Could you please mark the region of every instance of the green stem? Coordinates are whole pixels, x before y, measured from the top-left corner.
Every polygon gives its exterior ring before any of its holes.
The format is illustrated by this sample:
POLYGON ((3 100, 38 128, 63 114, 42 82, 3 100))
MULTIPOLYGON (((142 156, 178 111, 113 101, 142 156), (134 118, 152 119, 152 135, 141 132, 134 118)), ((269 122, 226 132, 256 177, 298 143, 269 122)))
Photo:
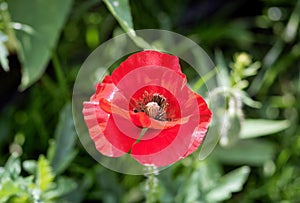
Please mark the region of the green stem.
POLYGON ((146 190, 146 203, 153 203, 157 202, 156 199, 157 188, 158 184, 158 180, 155 176, 156 174, 156 167, 154 166, 148 166, 148 174, 146 174, 146 176, 147 178, 145 192, 146 190))
POLYGON ((139 143, 142 138, 145 134, 147 132, 148 128, 143 128, 137 140, 136 139, 136 143, 139 143))
POLYGON ((15 35, 15 33, 11 25, 11 19, 10 15, 8 11, 8 5, 6 1, 4 1, 0 0, 0 17, 3 23, 3 30, 6 35, 7 35, 8 39, 7 44, 6 42, 7 47, 10 52, 14 52, 18 50, 18 41, 15 35))
POLYGON ((217 69, 215 67, 214 69, 205 74, 205 75, 196 82, 193 86, 193 90, 196 92, 200 90, 203 85, 204 84, 212 78, 217 73, 217 69))

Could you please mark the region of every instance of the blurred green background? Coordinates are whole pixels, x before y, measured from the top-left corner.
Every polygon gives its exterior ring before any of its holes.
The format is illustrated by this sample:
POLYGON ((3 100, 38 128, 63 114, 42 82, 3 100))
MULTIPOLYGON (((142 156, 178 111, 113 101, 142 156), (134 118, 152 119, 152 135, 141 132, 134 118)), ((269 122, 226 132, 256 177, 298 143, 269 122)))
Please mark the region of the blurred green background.
MULTIPOLYGON (((202 202, 276 202, 287 203, 300 201, 300 166, 299 162, 300 148, 299 104, 300 88, 300 42, 299 38, 300 8, 300 1, 275 0, 235 1, 217 0, 213 1, 203 0, 172 1, 120 0, 51 0, 0 0, 0 145, 0 202, 103 202, 107 203, 122 202, 127 203, 150 202, 189 203, 202 202), (200 161, 197 152, 185 159, 160 172, 155 178, 153 191, 147 188, 147 177, 120 174, 103 167, 90 157, 78 140, 72 119, 71 104, 72 89, 79 68, 89 54, 102 43, 119 34, 140 29, 160 29, 169 30, 188 37, 198 43, 208 54, 215 63, 217 70, 199 79, 194 71, 185 70, 188 77, 193 79, 192 86, 196 91, 217 72, 222 78, 210 98, 211 108, 220 113, 220 122, 226 123, 225 129, 217 123, 209 130, 215 134, 210 139, 218 143, 213 152, 205 159, 200 161)), ((132 35, 134 41, 140 40, 132 35)))

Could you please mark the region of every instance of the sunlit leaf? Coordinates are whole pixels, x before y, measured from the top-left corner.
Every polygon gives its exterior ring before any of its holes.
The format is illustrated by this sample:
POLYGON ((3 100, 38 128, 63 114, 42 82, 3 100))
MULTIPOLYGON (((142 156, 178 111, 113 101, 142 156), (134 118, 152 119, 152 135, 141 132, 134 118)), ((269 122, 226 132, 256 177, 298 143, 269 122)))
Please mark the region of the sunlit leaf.
POLYGON ((237 142, 239 138, 239 134, 241 129, 241 122, 243 119, 243 115, 241 109, 242 104, 241 103, 241 99, 238 94, 236 94, 234 89, 232 90, 228 88, 221 88, 221 87, 213 90, 210 96, 211 104, 211 109, 213 113, 213 118, 207 134, 201 146, 200 154, 199 155, 199 159, 202 160, 208 156, 212 151, 217 144, 220 139, 220 145, 226 146, 230 146, 237 142))
POLYGON ((15 179, 20 175, 21 171, 21 165, 20 160, 17 155, 13 154, 9 157, 9 158, 5 165, 5 171, 11 178, 15 179))
POLYGON ((107 6, 109 10, 119 23, 122 28, 137 45, 142 48, 151 48, 151 46, 142 38, 136 35, 133 25, 131 13, 129 2, 128 0, 104 0, 104 2, 107 6))
POLYGON ((220 135, 221 133, 220 143, 222 146, 226 146, 228 147, 233 145, 238 141, 240 132, 241 130, 241 125, 243 118, 243 116, 240 107, 241 109, 241 102, 238 98, 230 97, 232 98, 228 98, 228 110, 227 110, 223 113, 224 114, 219 116, 223 121, 221 126, 220 127, 220 135))
POLYGON ((41 191, 45 191, 50 188, 54 179, 54 175, 52 172, 52 170, 49 161, 42 155, 41 155, 38 160, 37 164, 37 168, 36 183, 38 187, 41 191))
POLYGON ((217 186, 213 189, 206 195, 206 199, 210 202, 214 202, 221 201, 228 199, 231 197, 233 192, 237 192, 241 190, 244 183, 245 183, 250 172, 250 168, 247 166, 243 166, 243 167, 236 169, 235 170, 230 172, 219 179, 217 186))
POLYGON ((290 122, 287 120, 275 120, 255 119, 246 119, 242 125, 242 129, 241 131, 240 138, 246 139, 249 138, 258 137, 273 134, 281 131, 284 130, 290 126, 290 122))
POLYGON ((288 22, 284 31, 285 31, 283 37, 286 42, 290 42, 296 38, 298 29, 299 28, 300 20, 300 1, 297 1, 297 2, 288 22))
POLYGON ((216 181, 217 180, 221 177, 222 173, 221 166, 216 160, 212 159, 208 159, 201 161, 199 164, 199 169, 197 170, 199 174, 198 180, 199 182, 199 187, 201 191, 206 192, 210 190, 214 187, 215 187, 216 181))
POLYGON ((9 54, 7 49, 4 43, 6 40, 7 42, 7 38, 0 30, 0 63, 3 69, 3 70, 7 71, 9 70, 9 66, 7 57, 9 54))
POLYGON ((200 202, 204 202, 206 193, 216 186, 217 181, 221 176, 221 169, 219 163, 214 160, 210 159, 206 159, 206 160, 199 162, 195 163, 194 168, 194 169, 191 174, 182 174, 182 180, 180 181, 184 182, 176 187, 179 187, 178 191, 178 195, 176 197, 176 202, 181 203, 200 202))
POLYGON ((252 63, 251 65, 243 70, 243 75, 246 77, 252 76, 257 74, 258 69, 261 67, 261 63, 257 61, 257 62, 252 63))
POLYGON ((31 174, 35 174, 37 168, 37 164, 36 160, 25 160, 22 165, 23 165, 24 170, 29 173, 31 174))
POLYGON ((27 25, 33 29, 35 33, 29 33, 22 30, 16 30, 16 36, 20 43, 20 48, 17 52, 22 63, 22 82, 20 88, 23 90, 39 79, 44 72, 51 56, 51 52, 55 45, 60 33, 62 27, 71 8, 72 0, 54 0, 50 1, 30 0, 18 1, 20 0, 9 0, 8 5, 12 20, 21 24, 27 25))
POLYGON ((1 189, 0 192, 0 202, 5 202, 12 196, 20 192, 21 191, 19 187, 15 182, 14 184, 14 181, 10 179, 6 179, 6 180, 0 182, 1 189))
POLYGON ((129 2, 128 0, 104 0, 105 3, 110 11, 117 20, 122 28, 123 28, 125 32, 128 32, 134 34, 135 32, 133 28, 132 18, 130 9, 129 2))
POLYGON ((233 192, 237 192, 242 190, 242 185, 246 182, 250 169, 248 166, 245 166, 232 171, 222 176, 222 172, 220 163, 214 159, 206 159, 206 160, 196 163, 191 174, 187 176, 189 174, 185 174, 182 179, 183 183, 180 187, 178 191, 178 195, 176 197, 176 202, 185 203, 197 202, 201 203, 210 202, 219 202, 230 198, 233 192))
POLYGON ((247 93, 248 92, 242 91, 240 91, 240 95, 242 100, 244 104, 253 108, 261 108, 262 104, 259 102, 252 99, 247 93))

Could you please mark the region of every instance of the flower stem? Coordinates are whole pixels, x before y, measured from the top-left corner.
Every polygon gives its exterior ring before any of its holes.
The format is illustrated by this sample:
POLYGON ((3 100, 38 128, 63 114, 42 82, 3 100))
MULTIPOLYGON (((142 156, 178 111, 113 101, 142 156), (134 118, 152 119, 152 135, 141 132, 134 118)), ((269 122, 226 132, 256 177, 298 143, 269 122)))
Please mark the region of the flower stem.
POLYGON ((147 169, 148 169, 148 173, 146 175, 147 178, 145 192, 146 190, 146 203, 153 203, 157 202, 156 199, 157 194, 158 179, 154 176, 157 175, 156 168, 155 166, 148 166, 147 169))
POLYGON ((143 128, 137 140, 136 139, 136 143, 139 143, 142 138, 145 134, 147 132, 148 128, 143 128))

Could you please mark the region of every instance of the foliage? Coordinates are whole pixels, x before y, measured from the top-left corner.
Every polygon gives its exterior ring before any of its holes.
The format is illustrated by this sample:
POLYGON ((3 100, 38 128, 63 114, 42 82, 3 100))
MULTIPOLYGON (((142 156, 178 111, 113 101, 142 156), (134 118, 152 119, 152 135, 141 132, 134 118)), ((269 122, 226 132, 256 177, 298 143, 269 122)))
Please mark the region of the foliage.
POLYGON ((299 72, 300 54, 299 26, 300 22, 300 1, 246 1, 234 2, 212 1, 178 1, 99 0, 32 1, 0 0, 0 78, 1 82, 0 131, 0 190, 0 202, 144 202, 151 189, 153 202, 298 202, 300 198, 300 167, 298 161, 300 154, 299 102, 300 90, 299 72), (200 78, 191 69, 183 67, 192 88, 200 92, 205 83, 216 79, 217 86, 207 97, 217 119, 210 127, 209 133, 205 140, 207 144, 194 154, 162 171, 151 182, 152 188, 148 188, 149 178, 145 177, 120 174, 109 170, 95 162, 83 148, 76 137, 70 103, 73 84, 80 66, 92 50, 110 38, 124 32, 129 32, 131 38, 139 47, 146 48, 153 46, 146 43, 134 30, 147 28, 168 29, 191 38, 204 48, 215 62, 216 68, 200 78), (15 82, 17 86, 11 86, 11 81, 15 82), (208 150, 215 146, 213 151, 208 150))
POLYGON ((22 73, 22 79, 21 88, 24 89, 40 78, 43 73, 50 58, 62 26, 63 26, 72 2, 71 0, 61 1, 56 0, 49 4, 44 1, 31 1, 29 5, 26 1, 21 2, 15 1, 9 1, 9 10, 12 19, 19 23, 14 27, 17 27, 16 37, 19 41, 19 48, 17 49, 20 60, 23 66, 22 73), (47 12, 42 9, 40 8, 47 8, 47 12), (27 14, 31 12, 31 16, 27 14), (25 29, 29 27, 31 29, 25 29))
POLYGON ((1 174, 0 184, 1 188, 0 195, 0 202, 9 202, 13 203, 22 202, 30 203, 43 202, 55 202, 56 199, 74 189, 76 185, 71 179, 62 177, 54 181, 55 176, 52 171, 49 161, 42 155, 40 155, 38 161, 27 161, 23 162, 24 169, 28 171, 30 175, 26 177, 21 176, 21 163, 19 158, 13 153, 3 168, 1 168, 1 174))

